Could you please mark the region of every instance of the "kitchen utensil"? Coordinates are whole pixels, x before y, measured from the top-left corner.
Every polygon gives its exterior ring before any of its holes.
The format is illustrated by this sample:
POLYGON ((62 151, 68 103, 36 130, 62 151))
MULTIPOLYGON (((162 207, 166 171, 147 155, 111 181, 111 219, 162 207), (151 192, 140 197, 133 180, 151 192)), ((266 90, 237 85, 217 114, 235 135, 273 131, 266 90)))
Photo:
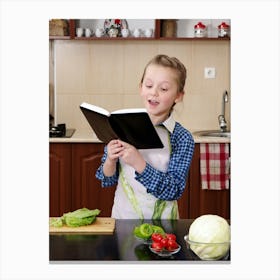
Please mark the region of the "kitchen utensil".
POLYGON ((50 126, 49 131, 49 137, 61 137, 65 136, 66 132, 66 126, 63 122, 63 124, 59 124, 56 126, 50 126))
POLYGON ((122 37, 126 37, 125 38, 129 36, 129 29, 125 28, 121 30, 122 37))
POLYGON ((136 37, 140 37, 141 34, 141 30, 139 28, 135 28, 133 32, 133 36, 136 37))
POLYGON ((76 33, 77 37, 82 37, 84 33, 84 29, 80 27, 76 28, 76 33))
POLYGON ((87 37, 91 37, 92 33, 92 30, 90 28, 86 28, 85 31, 85 36, 87 37))
POLYGON ((102 37, 104 34, 104 29, 99 27, 97 28, 96 29, 95 33, 96 37, 102 37))
POLYGON ((145 35, 145 37, 151 37, 153 33, 153 29, 149 28, 147 29, 146 29, 144 33, 145 35))

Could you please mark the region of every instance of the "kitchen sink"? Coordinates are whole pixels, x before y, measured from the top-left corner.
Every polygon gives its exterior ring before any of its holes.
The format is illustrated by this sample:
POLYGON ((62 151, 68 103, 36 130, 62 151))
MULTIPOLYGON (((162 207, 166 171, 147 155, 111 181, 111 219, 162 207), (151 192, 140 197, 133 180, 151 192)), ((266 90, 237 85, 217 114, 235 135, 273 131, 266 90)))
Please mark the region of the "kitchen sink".
POLYGON ((206 130, 202 131, 197 131, 193 133, 194 135, 204 137, 223 137, 230 138, 231 134, 231 133, 232 132, 228 131, 223 132, 225 131, 215 130, 206 130))

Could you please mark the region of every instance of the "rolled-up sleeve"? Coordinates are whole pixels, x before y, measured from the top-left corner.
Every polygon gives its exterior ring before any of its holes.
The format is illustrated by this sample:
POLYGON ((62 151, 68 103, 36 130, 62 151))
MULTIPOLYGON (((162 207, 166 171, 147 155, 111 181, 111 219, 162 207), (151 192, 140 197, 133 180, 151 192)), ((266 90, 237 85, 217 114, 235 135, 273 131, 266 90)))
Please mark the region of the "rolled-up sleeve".
POLYGON ((118 168, 119 170, 118 165, 120 163, 117 163, 116 172, 111 176, 105 176, 103 170, 103 166, 105 161, 107 157, 107 146, 105 146, 104 150, 104 154, 101 160, 101 164, 97 170, 95 175, 97 179, 99 179, 101 182, 102 187, 107 187, 115 185, 118 181, 119 173, 118 168))

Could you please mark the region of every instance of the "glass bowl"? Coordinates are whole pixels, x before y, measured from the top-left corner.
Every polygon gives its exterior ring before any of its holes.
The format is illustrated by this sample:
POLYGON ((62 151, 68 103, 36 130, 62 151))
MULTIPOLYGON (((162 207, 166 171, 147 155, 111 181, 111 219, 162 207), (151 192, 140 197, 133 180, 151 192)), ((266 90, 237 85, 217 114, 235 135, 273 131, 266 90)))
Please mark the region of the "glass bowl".
POLYGON ((189 236, 187 235, 183 237, 186 242, 187 248, 191 250, 202 260, 218 260, 227 259, 229 254, 230 245, 230 241, 226 242, 216 243, 210 243, 196 242, 189 240, 189 236))
POLYGON ((179 252, 181 248, 182 247, 178 244, 179 247, 171 251, 167 250, 168 249, 163 249, 160 251, 158 251, 152 248, 151 244, 149 247, 149 248, 151 251, 152 252, 158 255, 158 256, 165 257, 170 257, 170 256, 179 252))
POLYGON ((152 244, 152 239, 150 238, 147 239, 141 238, 137 236, 135 236, 136 239, 140 241, 144 244, 148 245, 152 244))

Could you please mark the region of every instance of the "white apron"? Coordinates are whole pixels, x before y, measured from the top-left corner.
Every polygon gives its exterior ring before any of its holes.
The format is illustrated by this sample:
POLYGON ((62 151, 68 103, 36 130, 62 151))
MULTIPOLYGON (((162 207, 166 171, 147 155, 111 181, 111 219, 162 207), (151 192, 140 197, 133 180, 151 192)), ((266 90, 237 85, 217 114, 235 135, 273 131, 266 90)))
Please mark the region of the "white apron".
MULTIPOLYGON (((131 167, 120 160, 120 166, 118 183, 115 194, 114 203, 112 210, 112 217, 118 219, 179 219, 178 211, 177 200, 171 201, 166 201, 158 199, 147 192, 145 187, 141 183, 134 179, 135 175, 135 170, 131 167)), ((158 133, 164 146, 162 149, 143 149, 139 150, 146 162, 158 170, 165 172, 167 169, 170 158, 171 148, 169 134, 167 130, 163 127, 156 127, 158 133)))

